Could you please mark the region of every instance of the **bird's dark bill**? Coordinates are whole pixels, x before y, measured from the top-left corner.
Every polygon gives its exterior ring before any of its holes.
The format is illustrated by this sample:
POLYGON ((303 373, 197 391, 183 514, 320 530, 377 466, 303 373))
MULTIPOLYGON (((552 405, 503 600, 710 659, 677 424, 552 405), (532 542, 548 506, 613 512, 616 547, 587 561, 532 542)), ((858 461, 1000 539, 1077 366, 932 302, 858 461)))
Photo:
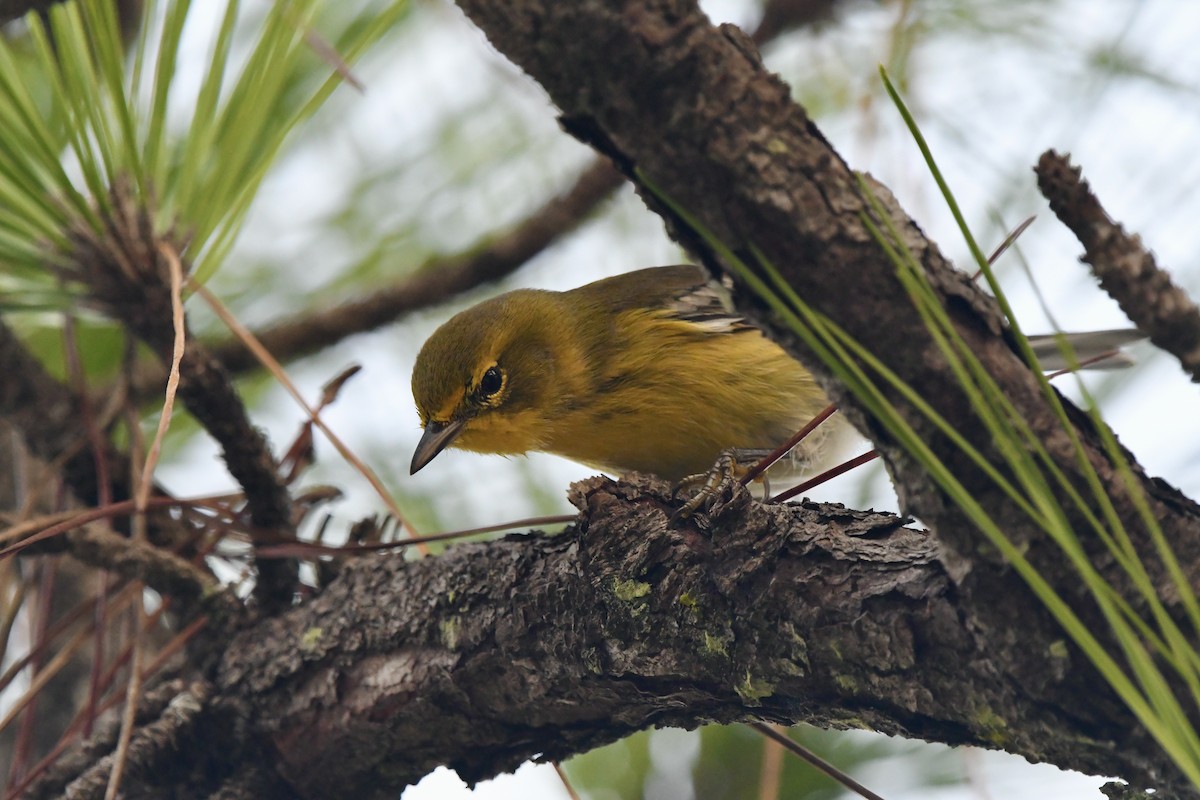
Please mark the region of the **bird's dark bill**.
POLYGON ((415 450, 410 469, 410 474, 414 474, 426 465, 444 449, 451 444, 461 432, 464 423, 460 420, 447 423, 439 423, 431 421, 427 423, 422 436, 415 450))

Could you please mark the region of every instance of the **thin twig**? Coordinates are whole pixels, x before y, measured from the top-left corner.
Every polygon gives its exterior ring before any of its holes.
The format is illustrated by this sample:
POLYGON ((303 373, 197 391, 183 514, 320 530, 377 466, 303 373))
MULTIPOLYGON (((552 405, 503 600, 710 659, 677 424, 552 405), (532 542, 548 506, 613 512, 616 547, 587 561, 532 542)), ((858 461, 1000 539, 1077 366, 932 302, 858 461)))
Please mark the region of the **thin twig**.
MULTIPOLYGON (((778 800, 781 791, 784 749, 780 743, 770 738, 764 738, 758 790, 758 800, 778 800)), ((772 729, 778 730, 779 726, 772 724, 772 729)))
MULTIPOLYGON (((38 694, 61 669, 67 665, 86 640, 90 632, 90 628, 85 628, 76 632, 49 661, 39 667, 33 677, 28 688, 14 701, 12 706, 0 720, 0 732, 5 729, 34 701, 38 694)), ((45 648, 39 643, 37 651, 42 652, 45 648)))
MULTIPOLYGON (((35 597, 37 602, 31 627, 31 638, 36 648, 46 641, 52 613, 52 604, 54 581, 58 562, 51 560, 42 562, 37 593, 35 597)), ((21 773, 29 756, 33 739, 38 691, 30 690, 25 695, 28 699, 20 728, 13 746, 10 767, 9 783, 21 773)), ((36 672, 40 674, 45 670, 40 658, 34 658, 31 662, 36 672)), ((60 664, 54 668, 55 673, 61 668, 60 664)), ((52 659, 52 663, 58 659, 52 659)))
POLYGON ((836 404, 830 403, 786 442, 762 459, 744 475, 740 479, 742 485, 747 485, 789 452, 812 433, 816 428, 838 410, 836 404))
POLYGON ((258 553, 261 557, 308 557, 324 555, 341 556, 396 549, 438 542, 455 540, 486 533, 574 521, 577 517, 573 515, 557 515, 546 517, 530 518, 470 529, 432 534, 392 541, 332 546, 311 542, 293 542, 259 548, 258 553))
MULTIPOLYGON (((119 736, 105 793, 105 800, 116 800, 127 760, 136 722, 136 713, 142 685, 141 664, 143 656, 144 642, 142 631, 145 614, 143 593, 138 592, 130 610, 133 620, 131 635, 131 666, 119 736)), ((143 452, 144 444, 136 416, 131 409, 129 426, 131 439, 130 450, 135 479, 139 480, 135 490, 135 508, 132 520, 133 542, 144 544, 146 535, 146 509, 150 493, 142 491, 142 487, 149 484, 152 473, 146 470, 149 460, 140 467, 141 479, 137 479, 139 454, 143 452)), ((173 358, 173 365, 177 371, 178 363, 173 358)))
POLYGON ((755 721, 746 724, 767 738, 776 742, 795 755, 806 761, 851 791, 855 792, 867 800, 883 800, 882 797, 856 781, 848 775, 785 735, 776 731, 766 723, 755 721))
POLYGON ((1039 188, 1060 220, 1075 234, 1085 250, 1083 258, 1091 266, 1103 289, 1118 302, 1128 317, 1157 346, 1175 356, 1194 382, 1200 382, 1200 309, 1157 263, 1138 236, 1129 234, 1109 217, 1077 167, 1072 166, 1068 158, 1053 151, 1048 151, 1041 156, 1036 168, 1039 188))
MULTIPOLYGON (((192 287, 205 301, 234 335, 276 379, 308 416, 309 420, 323 432, 342 457, 364 476, 393 516, 415 535, 419 532, 401 511, 375 472, 352 452, 324 422, 315 409, 311 407, 287 375, 281 364, 229 310, 224 304, 203 286, 193 283, 192 287)), ((428 552, 423 545, 418 545, 422 553, 428 552)))
MULTIPOLYGON (((42 655, 55 640, 81 618, 88 607, 86 600, 54 622, 54 625, 48 630, 44 641, 37 643, 23 656, 12 662, 0 677, 0 691, 4 691, 27 666, 42 655)), ((126 585, 114 599, 114 603, 122 610, 132 597, 133 585, 126 585)), ((95 630, 95 623, 85 630, 90 633, 95 630)))
POLYGON ((556 761, 557 762, 553 762, 553 767, 559 778, 563 787, 567 793, 570 800, 581 800, 579 795, 573 787, 560 763, 556 761))

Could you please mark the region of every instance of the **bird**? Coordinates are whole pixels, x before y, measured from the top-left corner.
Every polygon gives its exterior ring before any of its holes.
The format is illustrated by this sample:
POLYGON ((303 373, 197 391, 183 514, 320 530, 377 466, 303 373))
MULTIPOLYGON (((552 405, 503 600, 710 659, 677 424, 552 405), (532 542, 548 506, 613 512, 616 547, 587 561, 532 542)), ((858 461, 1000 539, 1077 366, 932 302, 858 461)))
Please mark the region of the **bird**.
MULTIPOLYGON (((765 455, 789 439, 828 405, 827 395, 810 372, 747 319, 733 310, 729 289, 696 265, 674 265, 636 270, 564 291, 518 289, 484 301, 451 317, 432 334, 418 353, 412 374, 412 389, 423 433, 411 460, 410 474, 417 473, 447 447, 492 454, 552 453, 612 474, 649 473, 676 483, 707 474, 723 454, 736 453, 739 461, 765 455)), ((801 477, 821 461, 822 451, 844 423, 827 422, 794 449, 775 472, 801 477)), ((1136 337, 1134 331, 1091 333, 1085 347, 1110 349, 1136 337)), ((1042 352, 1055 351, 1049 338, 1039 345, 1042 352)))

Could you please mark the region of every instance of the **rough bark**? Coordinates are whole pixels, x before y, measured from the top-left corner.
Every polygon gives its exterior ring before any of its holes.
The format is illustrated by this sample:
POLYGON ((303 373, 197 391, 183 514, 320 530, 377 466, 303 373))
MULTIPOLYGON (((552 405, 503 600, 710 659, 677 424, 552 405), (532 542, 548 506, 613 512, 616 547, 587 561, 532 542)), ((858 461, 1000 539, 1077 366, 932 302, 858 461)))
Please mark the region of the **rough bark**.
MULTIPOLYGON (((393 556, 351 562, 320 598, 233 637, 212 686, 183 688, 174 707, 188 709, 186 729, 172 738, 173 748, 155 747, 177 780, 205 764, 234 780, 251 758, 266 758, 300 797, 389 797, 443 763, 471 782, 514 768, 526 758, 561 759, 652 725, 684 726, 752 719, 877 730, 958 744, 1000 747, 1071 768, 1156 779, 1170 772, 1161 753, 1108 704, 1063 694, 1055 704, 1014 677, 1030 661, 1041 663, 1048 687, 1086 668, 1057 635, 1030 629, 1018 648, 1008 639, 969 630, 962 621, 972 614, 940 559, 937 540, 895 516, 819 504, 763 505, 739 493, 703 523, 673 521, 669 486, 645 478, 619 484, 599 477, 576 486, 572 495, 583 511, 577 524, 558 536, 518 535, 495 542, 457 546, 439 558, 410 562, 393 556), (214 726, 229 732, 215 740, 186 732, 214 726)), ((147 755, 126 787, 132 798, 165 788, 147 755)), ((58 775, 30 796, 50 797, 65 780, 58 775)), ((203 789, 214 791, 210 772, 203 789)))

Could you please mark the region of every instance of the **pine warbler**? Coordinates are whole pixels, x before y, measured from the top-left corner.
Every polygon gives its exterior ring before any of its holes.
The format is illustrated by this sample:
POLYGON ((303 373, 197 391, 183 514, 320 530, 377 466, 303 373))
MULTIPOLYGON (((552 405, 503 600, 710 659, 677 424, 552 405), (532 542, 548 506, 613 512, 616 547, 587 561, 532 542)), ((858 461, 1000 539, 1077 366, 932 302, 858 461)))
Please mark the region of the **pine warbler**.
MULTIPOLYGON (((722 453, 731 450, 764 454, 785 442, 828 404, 824 393, 806 369, 732 309, 727 292, 695 265, 644 269, 595 282, 567 291, 517 290, 483 302, 452 317, 429 338, 417 357, 411 384, 424 432, 412 459, 411 473, 420 470, 448 445, 476 452, 512 455, 536 451, 557 454, 611 473, 646 472, 675 481, 707 472, 722 453)), ((1142 335, 1134 330, 1072 335, 1081 360, 1091 353, 1107 352, 1142 335)), ((789 456, 783 474, 804 472, 818 456, 828 422, 789 456)), ((1058 352, 1052 338, 1042 337, 1039 356, 1058 352)))
MULTIPOLYGON (((410 467, 415 474, 447 446, 495 454, 552 453, 616 474, 639 470, 673 481, 706 472, 726 449, 768 451, 783 443, 828 404, 824 394, 807 369, 730 309, 726 292, 696 266, 648 268, 602 280, 568 291, 516 290, 481 303, 452 317, 429 338, 417 357, 411 384, 424 431, 410 467)), ((815 444, 808 443, 794 460, 812 457, 815 444)))

